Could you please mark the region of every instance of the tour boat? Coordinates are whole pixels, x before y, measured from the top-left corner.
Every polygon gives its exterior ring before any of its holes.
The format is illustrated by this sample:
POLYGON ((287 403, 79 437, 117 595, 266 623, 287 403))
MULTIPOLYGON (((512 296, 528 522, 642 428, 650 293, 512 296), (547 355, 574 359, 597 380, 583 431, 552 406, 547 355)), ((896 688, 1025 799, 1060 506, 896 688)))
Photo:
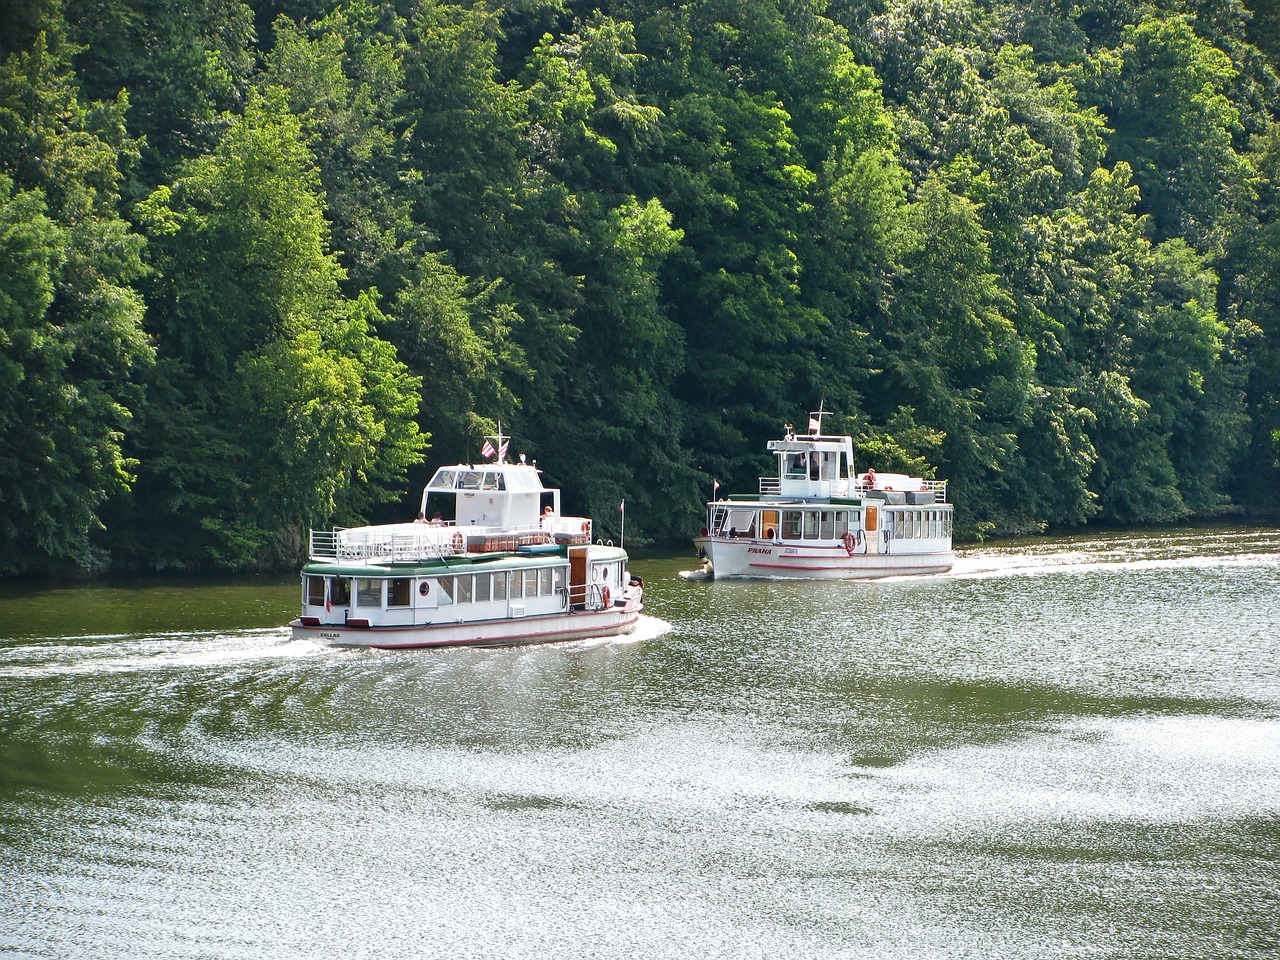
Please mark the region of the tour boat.
POLYGON ((705 567, 691 576, 705 578, 860 579, 947 572, 953 565, 952 536, 953 506, 947 502, 946 482, 871 470, 860 476, 855 475, 852 437, 822 434, 821 422, 826 410, 811 415, 808 434, 797 435, 790 424, 783 439, 769 441, 768 450, 776 457, 777 475, 759 478, 759 494, 713 500, 707 504, 707 525, 693 541, 705 567))
POLYGON ((391 648, 528 644, 620 635, 633 631, 642 610, 643 582, 628 570, 628 555, 620 546, 592 541, 592 520, 560 514, 560 490, 544 486, 537 468, 522 455, 517 462, 506 461, 507 440, 500 432, 482 447, 488 462, 440 467, 425 487, 417 521, 310 532, 309 560, 302 569, 302 613, 291 625, 293 637, 344 646, 391 648), (426 520, 429 503, 452 503, 453 518, 426 520))

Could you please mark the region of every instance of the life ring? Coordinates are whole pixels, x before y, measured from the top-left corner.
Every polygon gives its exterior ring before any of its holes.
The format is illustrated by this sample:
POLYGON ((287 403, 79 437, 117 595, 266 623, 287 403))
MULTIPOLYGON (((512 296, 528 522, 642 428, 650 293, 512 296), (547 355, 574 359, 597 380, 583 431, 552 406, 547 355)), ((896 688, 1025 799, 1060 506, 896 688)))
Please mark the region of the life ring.
POLYGON ((455 531, 452 537, 452 545, 455 550, 459 550, 464 546, 465 540, 463 534, 459 531, 455 531))
POLYGON ((581 532, 585 535, 589 535, 590 531, 590 521, 583 521, 581 528, 581 532))
POLYGON ((601 593, 603 606, 607 608, 611 606, 611 593, 608 586, 603 586, 601 593))
POLYGON ((853 532, 846 532, 843 538, 844 547, 848 555, 852 556, 857 542, 857 535, 853 532))

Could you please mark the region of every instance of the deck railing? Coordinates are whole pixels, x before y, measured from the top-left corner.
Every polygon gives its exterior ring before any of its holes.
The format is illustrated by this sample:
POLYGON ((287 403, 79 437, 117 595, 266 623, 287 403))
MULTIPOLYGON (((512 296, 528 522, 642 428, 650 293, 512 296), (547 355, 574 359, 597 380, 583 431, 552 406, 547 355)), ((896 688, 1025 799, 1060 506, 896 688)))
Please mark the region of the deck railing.
POLYGON ((538 523, 505 527, 483 527, 425 524, 401 524, 393 527, 345 528, 310 531, 309 556, 311 560, 323 562, 405 562, 438 560, 467 552, 474 547, 477 551, 514 550, 521 546, 552 542, 562 544, 591 543, 591 519, 578 517, 549 517, 538 523))
POLYGON ((312 560, 333 562, 398 561, 429 560, 451 556, 465 549, 465 540, 459 542, 447 528, 409 532, 363 531, 359 533, 339 528, 332 530, 312 530, 310 536, 310 556, 312 560))

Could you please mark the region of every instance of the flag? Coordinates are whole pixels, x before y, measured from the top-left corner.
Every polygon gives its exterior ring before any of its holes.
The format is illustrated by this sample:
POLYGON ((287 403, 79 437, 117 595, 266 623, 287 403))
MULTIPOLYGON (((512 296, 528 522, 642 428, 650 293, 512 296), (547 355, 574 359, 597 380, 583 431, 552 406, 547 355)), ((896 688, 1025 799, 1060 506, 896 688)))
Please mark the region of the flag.
POLYGON ((325 579, 325 602, 326 612, 331 612, 332 606, 330 588, 331 580, 327 576, 325 579))
POLYGON ((625 498, 620 503, 619 509, 620 513, 625 513, 625 498))
POLYGON ((820 429, 820 424, 817 418, 810 417, 808 425, 810 432, 817 433, 820 429))
POLYGON ((490 458, 494 456, 496 452, 490 440, 486 439, 481 451, 483 456, 487 458, 490 458))
POLYGON ((713 496, 719 490, 720 486, 719 481, 713 478, 713 496))
POLYGON ((509 444, 509 440, 502 443, 498 450, 498 460, 505 460, 509 444))

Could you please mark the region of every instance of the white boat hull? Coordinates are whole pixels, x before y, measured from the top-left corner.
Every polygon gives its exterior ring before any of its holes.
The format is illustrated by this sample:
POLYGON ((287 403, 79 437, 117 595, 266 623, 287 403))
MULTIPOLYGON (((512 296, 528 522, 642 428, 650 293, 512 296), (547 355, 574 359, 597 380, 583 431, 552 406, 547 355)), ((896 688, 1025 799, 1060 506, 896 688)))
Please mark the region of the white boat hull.
POLYGON ((950 547, 935 551, 891 552, 879 553, 871 551, 851 553, 839 545, 802 545, 763 540, 704 536, 693 539, 697 548, 710 561, 712 577, 716 579, 741 578, 763 579, 768 578, 825 580, 872 579, 898 576, 937 574, 948 572, 954 564, 954 554, 950 547))
POLYGON ((441 623, 400 626, 350 626, 343 624, 307 624, 296 619, 291 625, 292 637, 335 646, 395 649, 467 646, 514 646, 623 635, 633 631, 643 610, 639 599, 599 611, 579 611, 447 624, 441 623))

